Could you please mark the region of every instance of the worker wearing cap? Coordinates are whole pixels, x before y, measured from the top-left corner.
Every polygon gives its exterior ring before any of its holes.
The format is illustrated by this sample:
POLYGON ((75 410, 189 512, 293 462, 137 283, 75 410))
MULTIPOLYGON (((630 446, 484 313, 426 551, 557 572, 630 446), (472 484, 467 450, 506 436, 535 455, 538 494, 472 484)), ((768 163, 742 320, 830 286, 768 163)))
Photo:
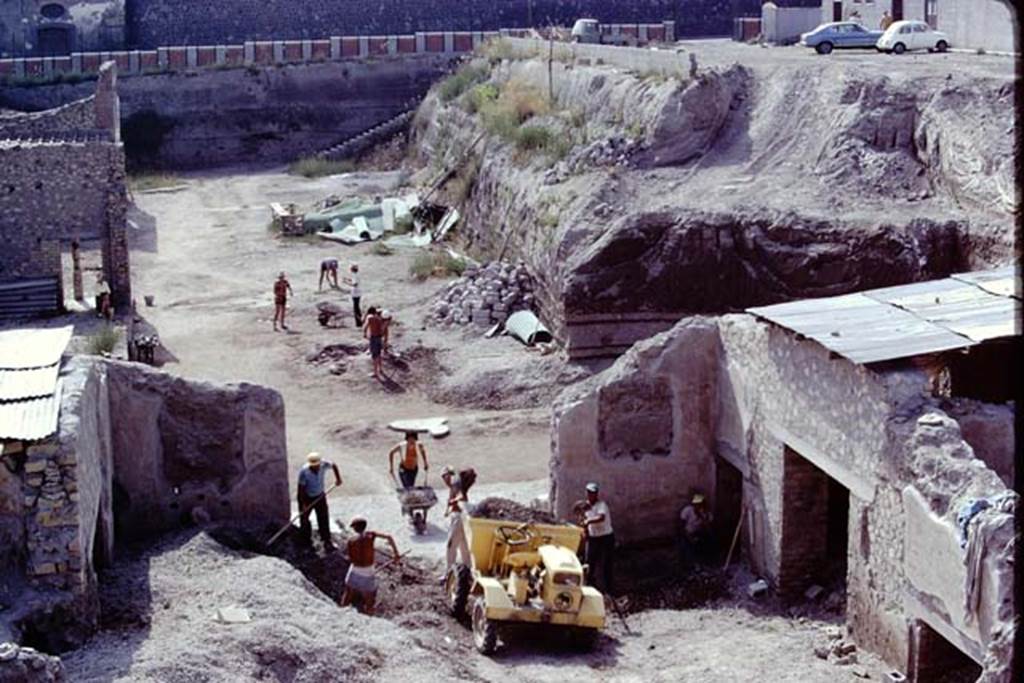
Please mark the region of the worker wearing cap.
POLYGON ((703 494, 697 493, 692 498, 690 503, 683 507, 679 515, 680 525, 680 550, 684 567, 706 559, 710 544, 713 518, 712 514, 707 507, 705 498, 703 494))
POLYGON ((367 521, 361 517, 355 517, 350 523, 350 527, 357 535, 347 542, 347 548, 350 564, 345 577, 345 589, 340 602, 343 607, 351 604, 355 598, 359 598, 358 610, 368 615, 373 615, 377 590, 377 584, 374 567, 375 559, 375 540, 380 539, 387 541, 390 545, 395 562, 401 562, 401 557, 394 540, 390 535, 367 530, 367 521))
POLYGON ((311 512, 315 511, 318 531, 322 540, 325 550, 332 550, 334 546, 330 532, 328 507, 325 484, 327 469, 332 469, 335 477, 335 486, 340 486, 343 482, 337 465, 323 459, 319 453, 312 452, 307 455, 307 462, 299 472, 297 486, 297 500, 300 511, 300 538, 303 544, 312 545, 312 528, 309 517, 311 512))
POLYGON ((600 499, 600 489, 596 482, 586 484, 586 502, 582 504, 583 524, 586 534, 586 561, 589 567, 589 582, 604 593, 611 593, 613 586, 613 571, 615 542, 610 511, 606 502, 600 499))
MULTIPOLYGON (((442 471, 441 477, 449 490, 449 495, 445 514, 449 519, 449 525, 446 554, 446 571, 451 569, 455 562, 456 554, 460 552, 462 563, 470 567, 470 551, 462 521, 463 509, 468 503, 468 490, 474 481, 464 481, 463 476, 459 474, 450 466, 445 466, 442 471)), ((471 477, 475 482, 475 471, 471 477)), ((473 470, 466 470, 467 474, 473 470)))

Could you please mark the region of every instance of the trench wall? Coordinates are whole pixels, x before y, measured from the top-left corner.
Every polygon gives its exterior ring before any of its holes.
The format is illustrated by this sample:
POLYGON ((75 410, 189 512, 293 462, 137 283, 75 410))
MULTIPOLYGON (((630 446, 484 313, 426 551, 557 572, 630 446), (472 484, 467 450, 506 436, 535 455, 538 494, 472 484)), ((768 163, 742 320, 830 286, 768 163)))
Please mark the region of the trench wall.
MULTIPOLYGON (((372 60, 351 60, 275 67, 158 74, 122 78, 119 83, 121 125, 128 162, 144 166, 183 169, 238 163, 278 163, 318 152, 411 108, 448 69, 451 56, 439 55, 372 60)), ((90 83, 35 86, 31 88, 9 88, 0 93, 0 104, 25 110, 37 110, 59 106, 90 91, 90 83)))

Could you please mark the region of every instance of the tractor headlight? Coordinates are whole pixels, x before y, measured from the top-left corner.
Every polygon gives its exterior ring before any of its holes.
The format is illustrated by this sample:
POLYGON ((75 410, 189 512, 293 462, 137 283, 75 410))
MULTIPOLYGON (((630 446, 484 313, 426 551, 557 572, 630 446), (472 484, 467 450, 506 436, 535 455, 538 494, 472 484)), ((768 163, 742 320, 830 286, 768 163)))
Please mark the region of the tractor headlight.
POLYGON ((573 601, 571 593, 567 592, 562 592, 557 595, 554 600, 554 605, 557 610, 567 610, 571 609, 573 601))

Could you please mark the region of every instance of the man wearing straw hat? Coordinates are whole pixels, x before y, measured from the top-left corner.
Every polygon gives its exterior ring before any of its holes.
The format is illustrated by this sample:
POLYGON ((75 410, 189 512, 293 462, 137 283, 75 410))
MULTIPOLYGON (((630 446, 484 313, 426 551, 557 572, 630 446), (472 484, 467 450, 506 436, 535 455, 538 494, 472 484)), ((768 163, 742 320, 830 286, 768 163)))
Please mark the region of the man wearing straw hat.
POLYGON ((684 567, 688 567, 698 562, 705 560, 708 553, 711 537, 713 517, 711 512, 707 508, 704 494, 696 493, 692 498, 691 502, 682 509, 679 516, 680 522, 680 549, 684 567))
POLYGON ((325 550, 333 550, 334 546, 330 532, 328 507, 325 481, 328 468, 332 469, 335 477, 335 486, 340 486, 343 482, 337 465, 323 459, 319 453, 312 452, 307 455, 307 462, 298 473, 297 500, 301 512, 300 521, 300 538, 303 544, 312 545, 312 526, 309 518, 311 512, 315 511, 318 530, 325 550))

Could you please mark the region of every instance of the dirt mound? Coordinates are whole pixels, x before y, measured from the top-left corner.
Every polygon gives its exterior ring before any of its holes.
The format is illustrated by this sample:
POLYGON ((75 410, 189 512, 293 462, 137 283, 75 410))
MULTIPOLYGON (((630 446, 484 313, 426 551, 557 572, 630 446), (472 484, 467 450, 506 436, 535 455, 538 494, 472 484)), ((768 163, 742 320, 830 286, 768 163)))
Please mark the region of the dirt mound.
POLYGON ((508 499, 497 497, 488 497, 476 504, 473 509, 472 516, 498 520, 511 520, 521 522, 528 522, 540 524, 549 524, 558 523, 557 518, 549 512, 529 507, 508 499))

